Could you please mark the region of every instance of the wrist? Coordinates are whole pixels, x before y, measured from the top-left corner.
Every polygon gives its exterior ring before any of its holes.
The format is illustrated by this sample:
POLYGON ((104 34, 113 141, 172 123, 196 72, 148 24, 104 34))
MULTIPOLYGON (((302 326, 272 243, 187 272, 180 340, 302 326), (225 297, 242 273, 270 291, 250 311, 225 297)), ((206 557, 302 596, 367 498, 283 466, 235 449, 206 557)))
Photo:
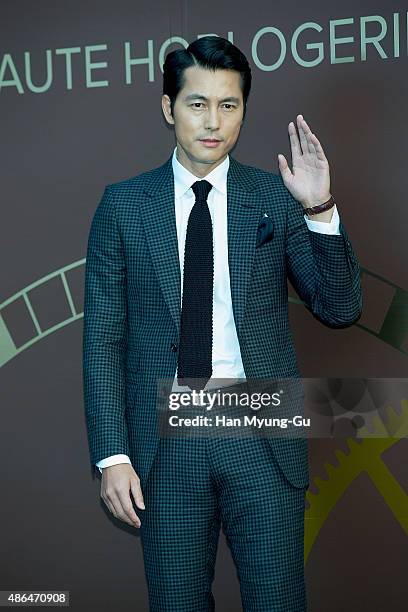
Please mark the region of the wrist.
POLYGON ((334 211, 334 207, 331 208, 331 209, 318 214, 312 215, 308 215, 306 214, 307 219, 313 221, 330 223, 332 219, 334 211))
POLYGON ((331 194, 328 199, 320 203, 315 204, 306 206, 304 206, 305 213, 307 214, 310 219, 318 221, 319 220, 330 220, 332 215, 333 210, 332 210, 335 205, 334 197, 331 194))

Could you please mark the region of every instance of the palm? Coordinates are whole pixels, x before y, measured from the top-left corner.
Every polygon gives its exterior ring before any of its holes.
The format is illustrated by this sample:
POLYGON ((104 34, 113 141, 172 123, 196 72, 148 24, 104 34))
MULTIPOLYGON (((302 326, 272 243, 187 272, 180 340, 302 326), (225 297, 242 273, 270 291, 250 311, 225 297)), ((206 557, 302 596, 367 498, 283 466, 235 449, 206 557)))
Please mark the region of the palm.
POLYGON ((285 185, 291 193, 305 208, 323 203, 330 198, 330 178, 328 161, 318 139, 311 131, 308 125, 301 115, 297 116, 297 122, 299 133, 298 137, 295 126, 292 122, 288 125, 288 130, 290 139, 293 170, 291 171, 284 156, 279 154, 279 168, 285 185))

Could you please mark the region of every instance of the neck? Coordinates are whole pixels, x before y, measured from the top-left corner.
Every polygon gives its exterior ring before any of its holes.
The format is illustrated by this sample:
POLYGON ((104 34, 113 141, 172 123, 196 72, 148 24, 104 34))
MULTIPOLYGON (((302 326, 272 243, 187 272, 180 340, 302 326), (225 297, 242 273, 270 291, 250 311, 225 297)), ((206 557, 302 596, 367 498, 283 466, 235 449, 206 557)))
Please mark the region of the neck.
POLYGON ((196 162, 187 157, 181 149, 177 145, 176 152, 176 157, 180 164, 182 165, 193 174, 199 178, 203 178, 222 163, 226 158, 227 154, 222 158, 214 162, 204 163, 200 162, 196 162))

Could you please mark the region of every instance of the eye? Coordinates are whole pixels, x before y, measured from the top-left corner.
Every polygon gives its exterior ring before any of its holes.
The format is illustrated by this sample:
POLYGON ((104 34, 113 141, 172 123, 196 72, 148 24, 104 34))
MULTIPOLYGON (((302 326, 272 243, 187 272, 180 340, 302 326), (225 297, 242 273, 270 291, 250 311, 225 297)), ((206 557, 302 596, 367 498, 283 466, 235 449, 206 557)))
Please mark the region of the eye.
POLYGON ((228 106, 230 108, 226 109, 229 110, 233 108, 233 105, 229 103, 225 103, 224 106, 228 106))
POLYGON ((200 102, 196 102, 192 104, 193 107, 198 108, 196 105, 200 105, 204 104, 200 102))

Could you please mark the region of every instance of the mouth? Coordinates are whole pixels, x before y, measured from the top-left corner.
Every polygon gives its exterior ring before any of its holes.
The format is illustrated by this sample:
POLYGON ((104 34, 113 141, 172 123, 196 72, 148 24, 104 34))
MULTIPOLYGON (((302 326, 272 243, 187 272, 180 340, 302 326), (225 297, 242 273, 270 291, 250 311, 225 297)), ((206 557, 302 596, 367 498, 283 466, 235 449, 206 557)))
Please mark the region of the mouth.
POLYGON ((200 142, 203 143, 204 146, 211 147, 216 147, 221 141, 217 139, 200 139, 200 142))

